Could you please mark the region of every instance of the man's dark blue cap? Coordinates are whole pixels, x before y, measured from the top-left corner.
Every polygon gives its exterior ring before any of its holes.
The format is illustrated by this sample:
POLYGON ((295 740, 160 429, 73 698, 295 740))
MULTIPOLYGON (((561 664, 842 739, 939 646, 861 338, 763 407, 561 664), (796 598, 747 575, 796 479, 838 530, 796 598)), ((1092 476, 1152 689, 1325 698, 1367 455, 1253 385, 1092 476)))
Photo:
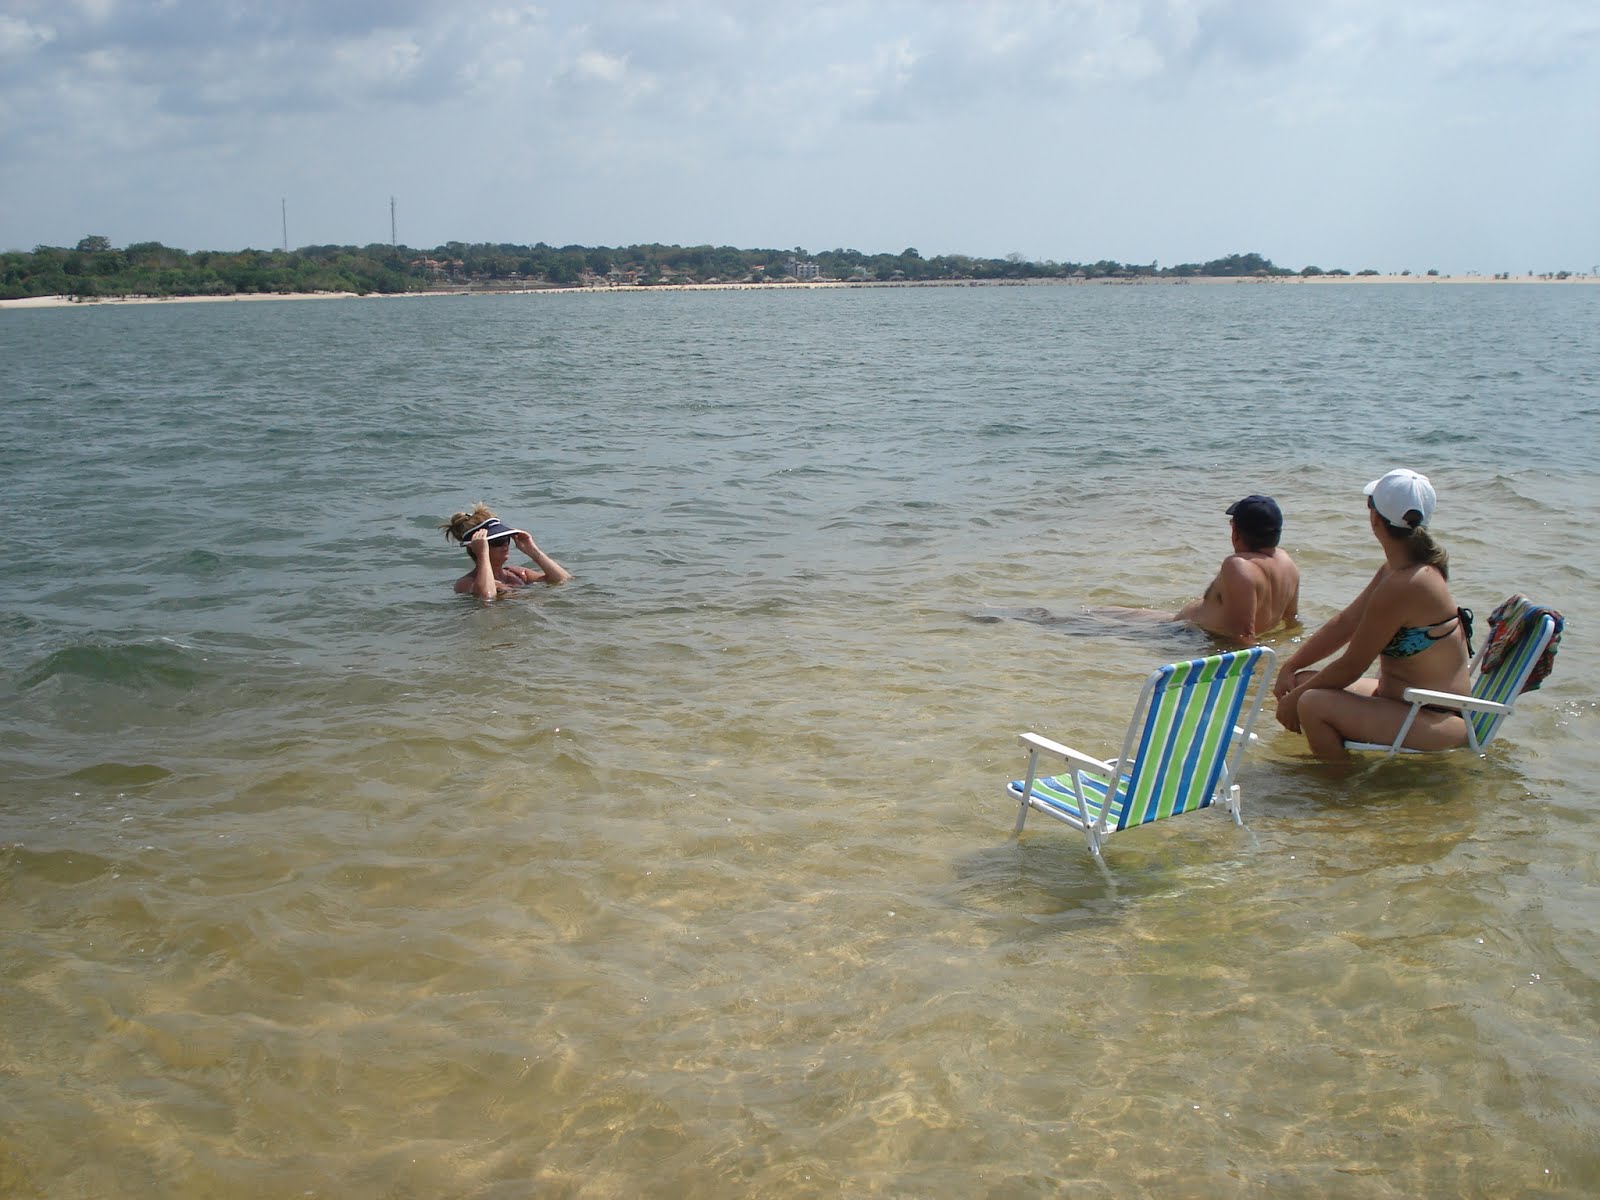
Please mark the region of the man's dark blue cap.
POLYGON ((1275 537, 1281 534, 1283 520, 1281 511, 1275 500, 1270 497, 1261 495, 1251 495, 1243 498, 1228 507, 1226 514, 1233 518, 1234 525, 1245 535, 1260 537, 1275 537))

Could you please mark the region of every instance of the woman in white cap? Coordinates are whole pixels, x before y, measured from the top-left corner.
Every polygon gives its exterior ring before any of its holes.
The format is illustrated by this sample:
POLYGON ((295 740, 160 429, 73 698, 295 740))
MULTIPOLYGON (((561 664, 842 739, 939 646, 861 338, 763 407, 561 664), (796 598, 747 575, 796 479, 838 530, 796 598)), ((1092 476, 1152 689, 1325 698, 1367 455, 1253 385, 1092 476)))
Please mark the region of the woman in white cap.
POLYGON ((469 593, 481 599, 493 600, 510 588, 540 582, 553 586, 569 580, 571 574, 537 546, 528 532, 500 521, 490 509, 480 502, 470 512, 458 512, 441 527, 447 538, 462 543, 474 561, 474 568, 455 582, 454 591, 461 594, 469 593), (538 570, 507 563, 513 543, 535 563, 538 570))
MULTIPOLYGON (((1314 754, 1327 759, 1345 758, 1344 741, 1390 743, 1411 706, 1400 698, 1408 686, 1464 694, 1467 690, 1473 615, 1455 603, 1448 586, 1448 558, 1426 529, 1437 499, 1427 476, 1399 468, 1366 485, 1370 527, 1384 554, 1384 563, 1355 600, 1303 642, 1284 664, 1274 684, 1279 722, 1292 731, 1303 731, 1314 754), (1375 679, 1362 676, 1375 660, 1379 666, 1375 679), (1320 669, 1307 669, 1339 653, 1320 669)), ((1445 749, 1466 744, 1465 720, 1456 708, 1424 705, 1408 733, 1404 744, 1411 749, 1445 749)))

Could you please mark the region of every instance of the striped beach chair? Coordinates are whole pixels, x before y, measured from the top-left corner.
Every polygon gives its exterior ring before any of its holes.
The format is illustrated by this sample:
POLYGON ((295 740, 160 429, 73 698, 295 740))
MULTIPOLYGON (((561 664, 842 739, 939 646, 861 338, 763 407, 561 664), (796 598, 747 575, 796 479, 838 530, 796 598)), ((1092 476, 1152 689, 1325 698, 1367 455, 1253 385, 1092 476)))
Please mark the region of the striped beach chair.
POLYGON ((1346 749, 1395 753, 1425 753, 1402 745, 1417 714, 1424 705, 1438 705, 1460 710, 1466 720, 1468 743, 1480 755, 1497 734, 1520 694, 1538 688, 1550 671, 1564 626, 1562 614, 1516 593, 1489 615, 1489 637, 1469 666, 1470 694, 1464 695, 1419 688, 1406 688, 1402 698, 1412 705, 1391 744, 1346 741, 1346 749))
POLYGON ((1218 801, 1242 824, 1237 768, 1265 696, 1276 657, 1270 648, 1260 646, 1167 665, 1153 671, 1142 686, 1118 759, 1100 760, 1030 732, 1018 736, 1028 753, 1026 777, 1007 784, 1006 792, 1020 806, 1013 834, 1020 835, 1030 809, 1082 830, 1093 855, 1100 859, 1104 842, 1113 832, 1213 806, 1218 801), (1065 763, 1067 771, 1050 777, 1039 777, 1040 756, 1054 769, 1056 759, 1065 763))

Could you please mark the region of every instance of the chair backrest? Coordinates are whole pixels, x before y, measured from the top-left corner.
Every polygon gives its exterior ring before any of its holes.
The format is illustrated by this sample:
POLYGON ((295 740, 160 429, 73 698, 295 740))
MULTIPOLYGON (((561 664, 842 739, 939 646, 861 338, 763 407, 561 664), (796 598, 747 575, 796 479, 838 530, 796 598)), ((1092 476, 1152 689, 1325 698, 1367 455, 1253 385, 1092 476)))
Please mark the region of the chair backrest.
MULTIPOLYGON (((1496 616, 1519 623, 1507 630, 1508 642, 1491 656, 1492 639, 1487 641, 1474 663, 1471 692, 1474 697, 1511 706, 1527 687, 1546 650, 1560 632, 1563 624, 1559 614, 1531 603, 1518 596, 1496 611, 1496 616), (1511 611, 1506 611, 1519 601, 1521 605, 1511 611)), ((1488 745, 1509 713, 1476 713, 1469 716, 1477 747, 1488 745)))
POLYGON ((1205 658, 1173 663, 1156 669, 1145 683, 1117 766, 1126 779, 1123 790, 1126 799, 1117 818, 1117 830, 1206 807, 1228 786, 1263 700, 1274 654, 1269 648, 1258 646, 1205 658))

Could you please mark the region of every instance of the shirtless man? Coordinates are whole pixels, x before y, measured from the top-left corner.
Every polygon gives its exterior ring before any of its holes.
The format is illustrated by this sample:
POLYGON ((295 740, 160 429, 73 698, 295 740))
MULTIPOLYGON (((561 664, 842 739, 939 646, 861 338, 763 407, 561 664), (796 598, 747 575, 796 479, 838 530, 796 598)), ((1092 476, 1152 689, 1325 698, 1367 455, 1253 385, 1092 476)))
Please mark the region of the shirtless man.
POLYGON ((1201 598, 1186 605, 1172 619, 1195 625, 1211 633, 1249 643, 1268 631, 1297 619, 1300 572, 1288 554, 1278 546, 1282 528, 1282 513, 1272 497, 1252 495, 1235 502, 1225 511, 1231 518, 1233 553, 1224 559, 1217 574, 1201 598))

